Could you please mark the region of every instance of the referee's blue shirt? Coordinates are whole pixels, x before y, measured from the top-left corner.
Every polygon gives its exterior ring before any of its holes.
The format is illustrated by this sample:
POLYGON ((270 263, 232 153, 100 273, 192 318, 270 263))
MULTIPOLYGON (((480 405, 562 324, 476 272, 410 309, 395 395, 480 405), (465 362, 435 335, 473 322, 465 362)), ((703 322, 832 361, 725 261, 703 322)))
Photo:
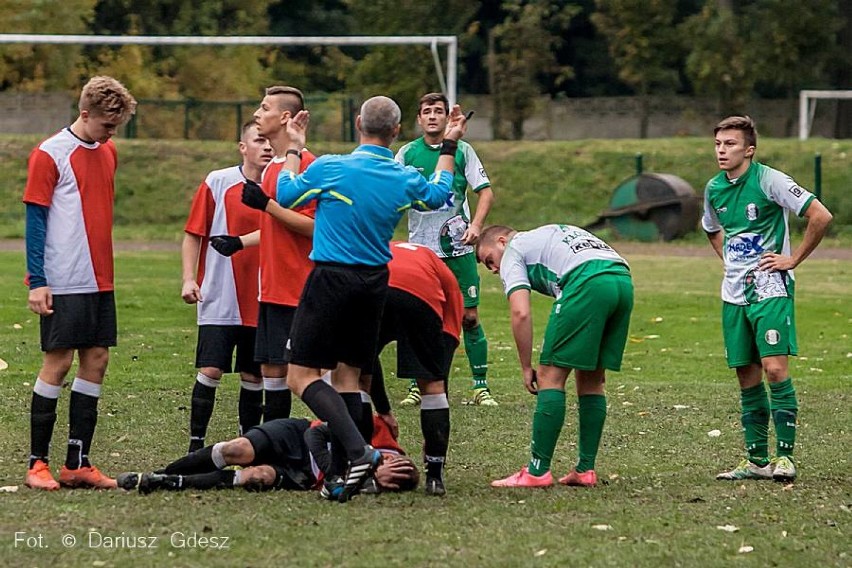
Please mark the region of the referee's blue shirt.
POLYGON ((313 239, 313 249, 309 257, 316 262, 331 262, 352 265, 378 266, 387 264, 391 259, 389 244, 395 228, 404 212, 411 207, 421 210, 438 209, 450 198, 453 175, 445 170, 427 180, 415 168, 397 163, 390 148, 374 145, 360 145, 351 154, 321 156, 299 175, 283 169, 277 181, 277 200, 283 207, 294 208, 314 199, 318 200, 313 239))

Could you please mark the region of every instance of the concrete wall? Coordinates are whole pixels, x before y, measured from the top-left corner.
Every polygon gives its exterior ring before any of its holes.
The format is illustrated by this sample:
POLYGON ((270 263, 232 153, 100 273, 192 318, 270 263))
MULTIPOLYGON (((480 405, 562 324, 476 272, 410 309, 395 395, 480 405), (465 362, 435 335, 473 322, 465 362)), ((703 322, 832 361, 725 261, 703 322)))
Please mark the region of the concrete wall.
MULTIPOLYGON (((534 115, 524 123, 524 139, 537 140, 570 140, 592 138, 638 138, 640 134, 640 100, 634 97, 596 97, 553 100, 542 98, 537 101, 534 115)), ((673 96, 652 98, 648 137, 705 136, 711 133, 714 125, 723 117, 712 102, 695 98, 673 96)), ((794 137, 798 135, 798 102, 783 100, 754 101, 746 110, 756 121, 760 135, 772 137, 794 137)), ((486 140, 493 139, 491 123, 492 109, 490 98, 486 96, 465 96, 460 99, 464 108, 477 110, 475 118, 471 123, 468 138, 486 140)), ((811 136, 833 137, 837 100, 819 100, 811 136)), ((504 131, 511 132, 507 123, 504 131)))
MULTIPOLYGON (((601 97, 552 100, 544 97, 536 101, 535 115, 524 123, 524 138, 532 140, 570 140, 592 138, 639 138, 639 100, 634 97, 601 97)), ((0 133, 25 133, 49 135, 71 122, 76 115, 74 107, 75 100, 62 93, 37 94, 0 92, 0 133)), ((692 136, 707 136, 721 117, 711 102, 690 97, 672 97, 653 98, 649 126, 649 137, 692 136)), ((753 102, 746 111, 755 118, 761 135, 773 137, 797 137, 798 111, 797 101, 767 100, 753 102)), ((465 109, 476 109, 476 115, 470 126, 468 140, 493 140, 491 124, 492 108, 489 96, 462 96, 461 102, 465 109)), ((832 137, 837 109, 837 100, 821 100, 818 104, 811 136, 832 137)), ((139 136, 147 137, 142 131, 140 126, 139 136)))
POLYGON ((1 92, 0 97, 0 133, 11 134, 34 134, 51 135, 70 123, 76 115, 74 107, 75 100, 63 93, 48 93, 42 94, 1 92))

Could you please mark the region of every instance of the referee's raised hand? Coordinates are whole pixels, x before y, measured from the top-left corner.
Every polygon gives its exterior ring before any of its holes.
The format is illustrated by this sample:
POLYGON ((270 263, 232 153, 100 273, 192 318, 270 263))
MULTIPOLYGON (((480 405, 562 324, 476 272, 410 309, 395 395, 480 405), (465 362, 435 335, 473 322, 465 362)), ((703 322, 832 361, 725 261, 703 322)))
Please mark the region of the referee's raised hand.
POLYGON ((457 104, 453 106, 448 118, 447 126, 445 130, 444 137, 445 139, 457 141, 463 137, 467 129, 467 119, 463 113, 462 113, 460 105, 457 104))

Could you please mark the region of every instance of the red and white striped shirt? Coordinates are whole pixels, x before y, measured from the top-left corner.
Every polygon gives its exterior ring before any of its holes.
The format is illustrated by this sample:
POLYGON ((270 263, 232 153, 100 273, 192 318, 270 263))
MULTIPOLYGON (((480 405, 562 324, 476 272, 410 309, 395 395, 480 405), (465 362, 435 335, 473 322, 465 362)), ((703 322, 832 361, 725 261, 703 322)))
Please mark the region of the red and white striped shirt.
POLYGON ((197 190, 193 199, 189 217, 185 226, 185 232, 203 238, 197 277, 203 301, 197 303, 198 315, 198 325, 239 325, 255 327, 257 323, 258 309, 257 295, 258 291, 257 274, 259 259, 258 247, 249 247, 230 257, 221 256, 209 245, 209 237, 217 235, 239 236, 259 229, 261 212, 244 205, 241 201, 242 190, 245 178, 239 166, 227 168, 210 172, 197 190))

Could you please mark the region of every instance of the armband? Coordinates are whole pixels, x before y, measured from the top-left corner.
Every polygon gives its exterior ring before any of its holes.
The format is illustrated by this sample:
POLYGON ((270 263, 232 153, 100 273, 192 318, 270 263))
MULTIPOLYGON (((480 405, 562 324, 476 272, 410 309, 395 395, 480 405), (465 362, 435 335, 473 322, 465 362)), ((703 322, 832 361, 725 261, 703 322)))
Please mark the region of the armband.
POLYGON ((440 151, 440 155, 444 155, 455 156, 458 146, 458 141, 446 139, 444 139, 442 143, 440 151))

